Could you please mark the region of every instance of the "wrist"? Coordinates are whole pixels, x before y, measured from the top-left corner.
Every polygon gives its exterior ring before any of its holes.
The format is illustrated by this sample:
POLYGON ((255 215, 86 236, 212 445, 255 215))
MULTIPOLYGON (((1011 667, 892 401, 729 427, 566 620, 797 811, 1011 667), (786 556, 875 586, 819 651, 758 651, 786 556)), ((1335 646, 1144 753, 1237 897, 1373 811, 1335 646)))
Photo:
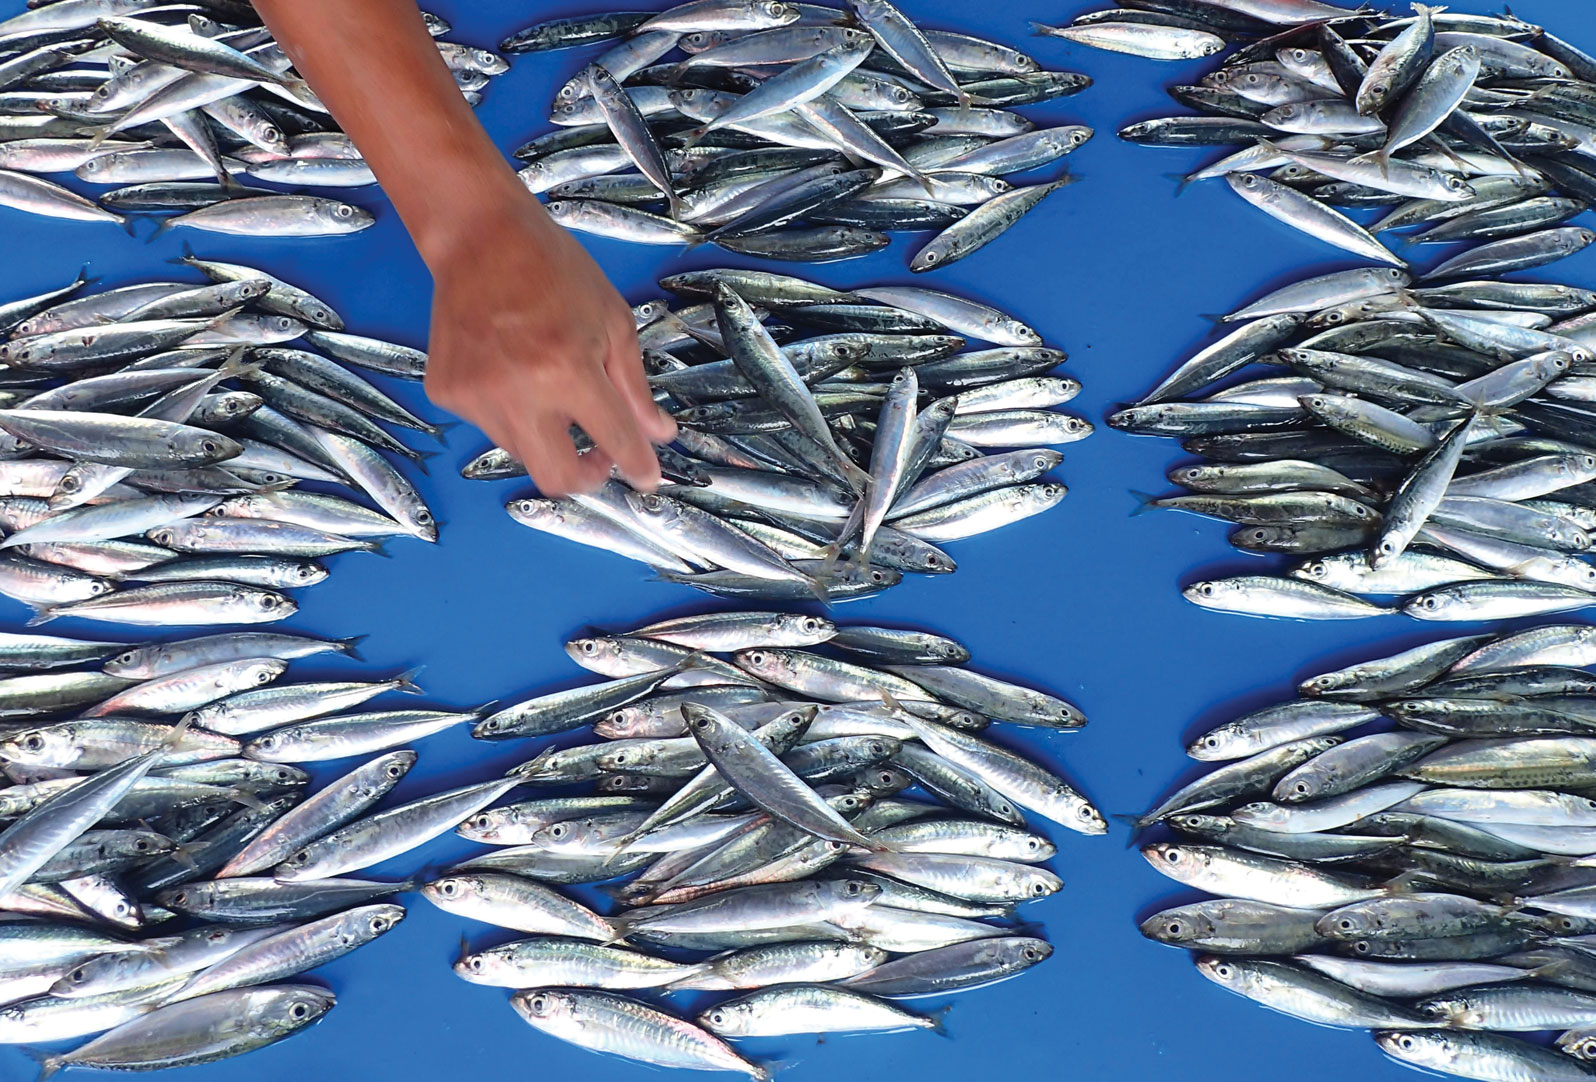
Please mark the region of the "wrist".
POLYGON ((482 260, 485 253, 509 241, 525 246, 529 233, 536 236, 542 228, 556 228, 518 178, 495 153, 493 160, 440 168, 432 176, 420 207, 399 208, 424 263, 436 279, 445 268, 482 260))

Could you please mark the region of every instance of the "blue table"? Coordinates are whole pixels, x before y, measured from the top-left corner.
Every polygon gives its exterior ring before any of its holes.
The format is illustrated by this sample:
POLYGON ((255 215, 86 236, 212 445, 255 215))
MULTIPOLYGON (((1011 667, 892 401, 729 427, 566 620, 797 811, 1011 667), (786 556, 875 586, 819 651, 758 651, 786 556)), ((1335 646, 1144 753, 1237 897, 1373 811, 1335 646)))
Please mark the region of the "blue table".
MULTIPOLYGON (((1186 737, 1231 716, 1290 695, 1296 680, 1323 667, 1411 646, 1442 632, 1403 619, 1336 625, 1250 620, 1204 612, 1184 602, 1176 589, 1199 571, 1237 573, 1259 565, 1228 547, 1222 525, 1162 512, 1134 517, 1137 490, 1159 490, 1179 451, 1172 441, 1130 438, 1103 427, 1089 440, 1069 446, 1060 473, 1072 491, 1058 510, 952 549, 961 566, 954 577, 914 578, 882 597, 839 608, 839 619, 932 628, 967 642, 977 667, 1067 695, 1093 720, 1079 735, 1003 732, 1003 738, 1068 773, 1107 813, 1136 813, 1194 770, 1181 751, 1186 737)), ((1203 314, 1225 312, 1279 284, 1348 265, 1335 252, 1268 220, 1215 181, 1177 193, 1166 173, 1186 173, 1213 153, 1133 147, 1113 135, 1126 122, 1180 111, 1162 91, 1208 67, 1136 60, 1026 35, 1028 17, 1059 23, 1103 3, 1034 6, 919 0, 904 5, 923 25, 976 33, 1028 49, 1046 66, 1089 72, 1097 84, 1081 95, 1025 111, 1046 123, 1089 122, 1098 136, 1068 160, 1085 181, 1056 194, 1007 236, 953 268, 913 280, 989 301, 1015 314, 1072 355, 1068 369, 1086 388, 1072 408, 1094 420, 1138 394, 1210 336, 1203 314)), ((754 1054, 795 1064, 783 1080, 890 1077, 935 1082, 977 1078, 1229 1082, 1402 1077, 1363 1033, 1320 1030, 1255 1007, 1200 978, 1185 954, 1142 940, 1135 923, 1154 909, 1194 899, 1146 867, 1117 822, 1107 838, 1084 838, 1053 827, 1065 890, 1023 911, 1057 947, 1053 959, 1014 981, 954 998, 946 1040, 930 1034, 754 1042, 754 1054)), ((391 559, 339 556, 328 582, 302 592, 293 628, 334 637, 365 633, 366 672, 420 666, 430 700, 463 707, 586 681, 559 644, 588 625, 616 629, 714 606, 689 588, 648 582, 637 564, 521 529, 501 509, 525 484, 462 482, 456 471, 486 443, 467 426, 454 429, 420 485, 444 527, 441 545, 395 541, 391 559)), ((622 1082, 660 1077, 535 1034, 510 1011, 504 991, 467 985, 449 971, 463 930, 482 943, 491 929, 463 923, 410 894, 408 919, 392 934, 319 972, 341 997, 337 1009, 307 1034, 235 1061, 187 1069, 176 1077, 223 1082, 284 1079, 411 1080, 569 1078, 622 1082)), ((302 242, 190 237, 198 254, 258 265, 331 300, 354 331, 425 345, 429 282, 396 217, 374 193, 354 198, 379 209, 379 224, 354 238, 302 242)), ((112 285, 161 274, 184 247, 177 232, 146 243, 101 225, 51 222, 0 210, 0 298, 11 299, 66 282, 84 262, 112 285)), ((587 53, 523 57, 490 87, 480 115, 505 151, 544 129, 548 98, 587 53)), ((525 745, 477 743, 462 730, 429 738, 396 800, 496 775, 529 755, 525 745)), ((654 279, 675 270, 749 261, 707 250, 688 254, 583 238, 631 301, 655 295, 654 279)), ((539 5, 441 0, 430 5, 456 25, 450 39, 488 46, 538 16, 604 9, 594 2, 539 5)), ((831 286, 910 282, 906 260, 923 239, 901 235, 886 252, 813 271, 831 286)), ((1518 0, 1514 12, 1588 47, 1596 43, 1596 8, 1567 0, 1518 0)), ((395 879, 418 867, 440 868, 477 848, 449 835, 373 874, 395 879)), ((1596 254, 1588 252, 1553 269, 1567 281, 1596 286, 1596 254)), ((0 1048, 0 1080, 32 1077, 23 1052, 0 1048)), ((0 627, 20 625, 24 607, 0 598, 0 627)), ((416 386, 401 386, 400 398, 436 418, 416 386)), ((1488 0, 1458 0, 1453 10, 1496 11, 1488 0)), ((94 635, 97 628, 60 621, 60 632, 94 635)))

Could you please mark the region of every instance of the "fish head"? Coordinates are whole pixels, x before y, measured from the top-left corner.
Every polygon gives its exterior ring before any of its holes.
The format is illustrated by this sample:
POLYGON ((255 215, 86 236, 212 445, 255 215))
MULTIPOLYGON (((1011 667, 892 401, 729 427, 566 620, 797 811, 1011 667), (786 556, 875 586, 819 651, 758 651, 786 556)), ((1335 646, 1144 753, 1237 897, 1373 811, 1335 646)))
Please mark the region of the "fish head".
POLYGON ((1170 945, 1179 945, 1212 937, 1218 932, 1218 927, 1210 916, 1202 910, 1200 905, 1178 907, 1155 914, 1141 923, 1138 930, 1147 938, 1170 945))
POLYGON ((25 730, 0 742, 0 758, 10 763, 29 766, 51 766, 68 767, 81 756, 76 728, 67 723, 25 730))
POLYGON ((161 907, 181 912, 188 912, 206 908, 215 900, 217 893, 217 885, 212 883, 190 883, 156 892, 155 901, 161 907))
POLYGON ((580 665, 596 672, 619 675, 620 669, 625 666, 624 643, 616 636, 596 636, 575 639, 565 644, 565 651, 580 665))
POLYGON ((1212 955, 1203 955, 1196 960, 1196 968, 1206 978, 1231 990, 1236 991, 1248 985, 1251 974, 1245 963, 1237 959, 1212 955))
POLYGON ((127 982, 150 966, 150 952, 139 950, 119 950, 88 959, 67 972, 50 987, 49 995, 60 998, 79 998, 96 995, 128 986, 127 982))
POLYGON ((1176 879, 1189 875, 1211 863, 1210 856, 1201 847, 1189 846, 1167 842, 1159 842, 1143 847, 1142 852, 1144 858, 1157 869, 1176 879))
POLYGON ((173 851, 177 844, 168 837, 148 829, 129 829, 116 832, 106 845, 107 855, 136 858, 155 856, 173 851))
POLYGON ((1382 1031, 1375 1034, 1375 1042, 1388 1056, 1401 1062, 1446 1074, 1459 1074, 1453 1067, 1463 1052, 1461 1042, 1466 1038, 1439 1030, 1423 1031, 1382 1031))
POLYGON ((362 230, 374 224, 375 218, 371 213, 361 208, 342 202, 331 200, 321 200, 311 209, 311 213, 322 225, 340 232, 350 233, 362 230))
POLYGON ((854 783, 867 790, 870 795, 885 795, 900 792, 914 783, 907 773, 895 767, 877 764, 857 773, 854 778, 854 783))
POLYGON ((859 879, 846 878, 826 881, 814 885, 822 895, 828 895, 837 901, 860 906, 866 906, 876 901, 882 893, 882 889, 879 885, 859 879))
POLYGON ((700 1014, 697 1020, 701 1026, 721 1036, 732 1037, 745 1036, 755 1029, 758 1019, 756 1014, 758 1002, 746 998, 722 1003, 700 1014))
POLYGON ((1570 1029, 1557 1038, 1556 1046, 1566 1054, 1585 1062, 1596 1061, 1596 1032, 1589 1028, 1570 1029))
POLYGON ((406 911, 402 905, 391 903, 380 903, 352 910, 344 914, 348 929, 347 935, 356 943, 368 942, 390 931, 405 919, 406 911))
POLYGON ((448 909, 452 905, 457 905, 482 897, 485 885, 481 876, 473 874, 458 874, 442 877, 423 886, 420 891, 427 899, 442 908, 448 909))
POLYGON ((797 647, 817 644, 832 638, 837 632, 836 624, 825 618, 802 614, 778 614, 771 622, 772 638, 779 640, 782 644, 797 647))
POLYGON ((512 1008, 528 1023, 539 1028, 550 1028, 579 1023, 580 1004, 575 993, 556 989, 536 989, 516 993, 510 1000, 512 1008))
POLYGON ((185 427, 169 436, 166 442, 167 449, 177 460, 204 465, 211 465, 242 454, 242 447, 234 440, 213 432, 185 427))
POLYGON ((251 999, 263 999, 265 1003, 254 1003, 240 1009, 248 1012, 250 1030, 255 1032, 290 1033, 314 1023, 329 1011, 335 1003, 335 997, 327 990, 310 986, 279 986, 260 990, 260 995, 251 999))

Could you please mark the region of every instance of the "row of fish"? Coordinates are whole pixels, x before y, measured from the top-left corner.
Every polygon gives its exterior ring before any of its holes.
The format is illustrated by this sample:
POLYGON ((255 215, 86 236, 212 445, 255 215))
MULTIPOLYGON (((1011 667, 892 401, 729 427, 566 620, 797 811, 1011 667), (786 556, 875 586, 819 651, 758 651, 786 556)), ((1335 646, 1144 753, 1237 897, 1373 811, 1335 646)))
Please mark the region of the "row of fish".
POLYGON ((336 1001, 324 986, 288 982, 383 935, 404 919, 405 909, 387 899, 410 884, 352 879, 347 875, 402 855, 455 826, 518 784, 514 778, 479 784, 373 810, 406 776, 418 755, 404 745, 481 717, 480 712, 361 708, 383 694, 417 690, 410 680, 281 681, 292 660, 352 654, 352 643, 246 630, 164 643, 132 644, 6 633, 0 642, 0 712, 6 719, 0 762, 11 783, 0 796, 0 1033, 0 1044, 34 1044, 100 1036, 42 1060, 45 1076, 67 1066, 146 1070, 213 1061, 276 1043, 320 1019, 336 1001), (302 764, 375 756, 312 793, 302 764))
MULTIPOLYGON (((1199 88, 1177 88, 1176 96, 1245 101, 1295 117, 1339 116, 1344 127, 1389 114, 1392 132, 1424 129, 1414 140, 1395 140, 1446 162, 1403 162, 1331 126, 1297 133, 1303 142, 1275 161, 1284 143, 1266 139, 1186 178, 1227 177, 1234 186, 1289 193, 1269 203, 1298 225, 1368 259, 1398 264, 1377 236, 1406 228, 1412 243, 1473 242, 1421 277, 1400 266, 1353 268, 1292 283, 1223 318, 1234 326, 1109 422, 1127 432, 1175 436, 1205 461, 1169 473, 1187 492, 1148 503, 1214 516, 1239 525, 1230 540, 1245 551, 1299 556, 1288 572, 1196 582, 1184 590, 1191 602, 1223 611, 1313 619, 1353 619, 1399 612, 1427 620, 1505 619, 1580 609, 1596 595, 1596 569, 1588 561, 1596 461, 1589 377, 1596 369, 1590 333, 1596 294, 1570 285, 1509 279, 1504 276, 1549 265, 1589 245, 1596 233, 1561 222, 1586 209, 1596 187, 1575 135, 1586 130, 1572 117, 1596 101, 1596 68, 1549 34, 1510 17, 1454 15, 1418 5, 1410 19, 1368 15, 1301 26, 1242 50, 1199 88), (1326 207, 1325 201, 1384 208, 1368 230, 1326 207), (1467 71, 1435 88, 1455 52, 1467 52, 1467 71), (1303 98, 1317 71, 1321 93, 1342 86, 1343 97, 1303 98), (1505 122, 1534 130, 1517 139, 1505 122)), ((1142 136, 1191 123, 1177 118, 1136 126, 1142 136)), ((1191 131, 1255 122, 1229 117, 1191 131)))
POLYGON ((426 354, 399 345, 347 333, 330 305, 254 267, 187 256, 182 262, 204 275, 200 281, 152 281, 93 291, 82 276, 67 286, 0 306, 0 526, 0 592, 36 607, 38 622, 65 615, 142 626, 245 624, 281 620, 297 608, 283 590, 316 584, 329 573, 319 559, 347 551, 378 550, 387 537, 437 538, 437 527, 423 499, 383 453, 420 457, 382 425, 439 433, 353 369, 419 380, 426 354), (302 480, 331 487, 333 491, 301 489, 302 480), (336 490, 370 499, 376 510, 336 490))
POLYGON ((1596 513, 1596 419, 1588 386, 1596 369, 1596 293, 1569 285, 1484 278, 1416 285, 1395 268, 1357 268, 1295 282, 1224 318, 1236 327, 1188 360, 1138 403, 1109 417, 1109 424, 1126 432, 1177 437, 1201 462, 1177 466, 1167 476, 1187 491, 1145 505, 1191 512, 1237 524, 1230 542, 1247 553, 1291 555, 1290 571, 1193 583, 1184 590, 1188 600, 1215 610, 1304 619, 1355 619, 1401 612, 1425 620, 1509 619, 1585 608, 1596 598, 1596 568, 1588 559, 1596 513))
POLYGON ((1430 227, 1403 240, 1417 244, 1490 239, 1484 250, 1445 261, 1429 273, 1430 278, 1458 277, 1532 266, 1579 250, 1596 238, 1588 229, 1561 226, 1596 200, 1596 61, 1544 30, 1511 16, 1475 16, 1414 3, 1414 15, 1400 18, 1374 14, 1294 25, 1241 48, 1195 86, 1173 86, 1171 96, 1207 114, 1153 119, 1124 127, 1120 137, 1155 146, 1240 146, 1233 153, 1187 176, 1185 183, 1222 178, 1246 201, 1297 230, 1369 260, 1405 267, 1409 258, 1394 253, 1379 235, 1400 227, 1430 227), (1366 226, 1343 211, 1380 211, 1366 226))
POLYGON ((503 41, 502 50, 514 54, 604 43, 608 47, 558 90, 549 117, 557 127, 518 148, 522 179, 533 192, 549 194, 548 212, 567 228, 641 243, 685 246, 709 242, 735 252, 774 259, 819 262, 864 255, 887 247, 892 230, 939 231, 912 257, 911 271, 928 271, 956 261, 989 243, 1072 178, 1017 185, 1004 178, 1052 165, 1090 139, 1092 130, 1076 123, 1041 128, 1011 109, 1075 93, 1091 83, 1084 75, 1046 70, 1011 47, 960 34, 920 29, 888 0, 849 0, 848 9, 779 0, 692 0, 661 12, 630 12, 561 18, 533 25, 503 41))
MULTIPOLYGON (((0 205, 58 219, 126 223, 126 214, 173 213, 162 225, 233 235, 284 237, 326 236, 358 232, 374 223, 371 212, 340 200, 279 189, 345 189, 375 183, 365 163, 246 3, 158 4, 153 0, 77 0, 39 6, 0 22, 0 205), (43 175, 67 173, 88 184, 117 186, 90 198, 43 175)), ((491 51, 440 41, 437 46, 467 96, 477 100, 490 77, 508 70, 504 59, 491 51)), ((428 15, 428 28, 436 35, 449 31, 446 23, 428 15)))
MULTIPOLYGON (((789 276, 754 270, 715 269, 671 275, 660 283, 686 303, 674 311, 661 299, 634 308, 655 399, 680 422, 677 443, 658 452, 668 484, 656 493, 637 493, 615 480, 598 493, 563 499, 515 498, 506 508, 523 525, 640 560, 668 579, 736 598, 848 600, 896 585, 903 572, 948 573, 957 565, 939 545, 995 529, 1048 510, 1065 496, 1065 487, 1045 476, 1063 457, 1049 446, 1081 440, 1093 431, 1089 421, 1052 408, 1079 392, 1077 381, 1048 373, 1067 357, 1018 320, 979 302, 919 287, 882 287, 840 291, 789 276), (964 351, 968 339, 983 339, 991 348, 964 351)), ((525 473, 504 451, 494 448, 465 465, 464 476, 491 480, 525 473)))
POLYGON ((1159 873, 1216 897, 1155 913, 1140 928, 1150 939, 1200 952, 1196 966, 1205 977, 1264 1006, 1316 1024, 1374 1030, 1378 1046, 1395 1059, 1436 1072, 1477 1079, 1587 1079, 1596 1056, 1596 805, 1587 795, 1596 784, 1596 626, 1548 625, 1511 633, 1441 640, 1302 680, 1298 697, 1225 723, 1193 739, 1187 754, 1213 767, 1140 818, 1138 826, 1166 825, 1181 837, 1144 846, 1143 855, 1159 873), (1561 1030, 1555 1049, 1518 1035, 1561 1030))
POLYGON ((458 828, 462 837, 499 847, 451 869, 422 892, 443 909, 531 936, 462 954, 454 970, 467 981, 517 990, 510 1003, 527 1024, 584 1047, 654 1064, 770 1076, 725 1039, 792 1034, 937 1028, 937 1018, 900 1007, 895 1000, 943 995, 1007 978, 1047 958, 1052 947, 1007 921, 1016 904, 1057 892, 1062 882, 1038 864, 1056 852, 1049 838, 1027 827, 1022 808, 1082 834, 1102 834, 1107 824, 1085 798, 1055 773, 985 737, 997 721, 1067 731, 1085 724, 1080 712, 1061 699, 964 668, 970 653, 957 642, 931 633, 835 623, 809 614, 721 611, 660 621, 624 634, 595 634, 566 644, 572 659, 609 679, 513 704, 476 722, 475 736, 497 740, 583 730, 597 741, 545 748, 509 775, 529 786, 589 785, 592 794, 540 797, 482 811, 458 828), (633 997, 642 990, 733 992, 689 1021, 667 1007, 633 997), (552 889, 557 885, 611 881, 603 888, 626 908, 605 917, 552 889), (937 802, 902 795, 913 785, 937 802))

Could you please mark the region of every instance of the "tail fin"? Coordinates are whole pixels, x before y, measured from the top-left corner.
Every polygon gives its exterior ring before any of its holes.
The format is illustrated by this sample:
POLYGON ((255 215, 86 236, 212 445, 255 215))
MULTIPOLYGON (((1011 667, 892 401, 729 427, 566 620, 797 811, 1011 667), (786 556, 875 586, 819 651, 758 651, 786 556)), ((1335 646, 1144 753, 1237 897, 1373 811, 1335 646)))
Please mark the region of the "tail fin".
POLYGON ((394 690, 402 693, 418 695, 424 694, 423 690, 414 682, 415 677, 422 671, 422 667, 418 666, 404 672, 393 678, 394 690))
POLYGON ((44 606, 36 609, 33 614, 27 621, 25 626, 30 627, 37 626, 48 622, 62 615, 52 606, 44 606))
POLYGON ((1130 517, 1137 517, 1150 511, 1160 509, 1157 502, 1159 498, 1142 490, 1130 489, 1130 493, 1139 501, 1138 507, 1132 512, 1130 517))
POLYGON ((357 647, 362 642, 370 636, 367 635, 356 635, 334 641, 337 651, 357 661, 364 660, 357 647))

